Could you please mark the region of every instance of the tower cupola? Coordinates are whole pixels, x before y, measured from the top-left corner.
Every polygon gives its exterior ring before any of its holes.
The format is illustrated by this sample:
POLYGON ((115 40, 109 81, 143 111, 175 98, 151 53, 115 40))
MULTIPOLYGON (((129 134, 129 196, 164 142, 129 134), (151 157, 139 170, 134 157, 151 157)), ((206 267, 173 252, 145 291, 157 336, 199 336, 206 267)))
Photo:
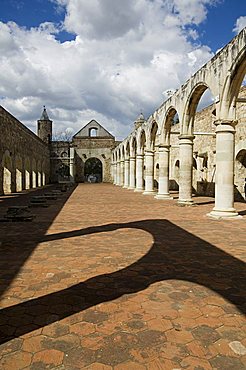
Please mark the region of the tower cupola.
POLYGON ((42 114, 40 118, 37 122, 38 126, 38 137, 42 140, 47 144, 51 143, 52 137, 52 121, 50 120, 45 106, 43 106, 43 110, 42 114))
POLYGON ((140 113, 140 114, 137 118, 135 122, 134 121, 135 129, 136 129, 142 125, 145 121, 145 119, 143 113, 140 113))

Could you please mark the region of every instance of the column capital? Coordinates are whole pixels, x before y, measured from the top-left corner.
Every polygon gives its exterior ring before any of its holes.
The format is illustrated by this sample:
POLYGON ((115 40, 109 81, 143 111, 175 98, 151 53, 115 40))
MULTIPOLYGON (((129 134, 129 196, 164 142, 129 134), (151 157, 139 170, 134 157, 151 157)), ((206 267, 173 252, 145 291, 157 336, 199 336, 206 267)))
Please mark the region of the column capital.
POLYGON ((143 158, 144 157, 143 153, 137 153, 136 157, 139 159, 143 158))
POLYGON ((168 144, 160 144, 158 147, 158 151, 161 152, 170 150, 170 145, 168 144))
POLYGON ((149 149, 146 149, 144 152, 145 155, 153 156, 154 155, 154 151, 149 149))
POLYGON ((124 161, 125 162, 129 162, 129 158, 125 158, 124 161))
POLYGON ((135 156, 131 156, 130 155, 129 160, 135 160, 135 156))
POLYGON ((194 135, 188 134, 181 134, 178 136, 179 140, 183 140, 192 141, 192 143, 195 137, 194 135))
POLYGON ((235 132, 235 126, 237 125, 238 121, 236 120, 224 120, 220 119, 213 122, 216 127, 215 133, 216 132, 235 132))

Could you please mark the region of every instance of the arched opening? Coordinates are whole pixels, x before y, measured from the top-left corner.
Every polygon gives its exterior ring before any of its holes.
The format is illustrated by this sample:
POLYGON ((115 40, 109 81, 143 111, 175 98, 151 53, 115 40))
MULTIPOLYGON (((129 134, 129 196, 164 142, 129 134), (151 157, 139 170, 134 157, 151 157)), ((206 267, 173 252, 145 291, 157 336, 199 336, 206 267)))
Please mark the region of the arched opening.
POLYGON ((159 188, 159 163, 155 163, 154 170, 154 188, 157 189, 159 188))
MULTIPOLYGON (((139 135, 138 146, 138 153, 141 155, 143 155, 145 151, 146 145, 146 135, 144 130, 142 130, 140 136, 139 135)), ((145 167, 146 169, 145 162, 145 156, 143 157, 142 166, 142 185, 144 189, 145 187, 145 167)))
POLYGON ((172 179, 170 179, 170 190, 178 191, 179 189, 179 181, 180 165, 180 161, 178 160, 176 160, 174 164, 173 173, 172 179))
POLYGON ((37 166, 37 186, 40 187, 42 186, 42 182, 41 169, 41 163, 42 162, 38 161, 37 166))
POLYGON ((240 94, 243 86, 245 86, 246 64, 246 47, 245 47, 238 56, 233 62, 230 72, 231 72, 226 81, 224 89, 225 95, 223 96, 222 103, 224 105, 223 109, 228 111, 228 118, 235 119, 235 115, 237 114, 238 106, 241 102, 240 101, 240 94))
POLYGON ((169 183, 169 190, 177 191, 179 188, 179 160, 176 160, 177 157, 179 157, 179 140, 178 138, 181 130, 180 127, 180 120, 179 115, 177 111, 174 107, 170 107, 167 112, 164 125, 163 126, 161 134, 161 143, 166 145, 170 145, 170 160, 171 166, 170 164, 169 183))
POLYGON ((84 168, 84 175, 87 182, 93 183, 98 182, 96 183, 102 182, 103 176, 103 169, 102 162, 97 158, 94 157, 87 160, 86 160, 84 168))
POLYGON ((3 192, 4 194, 8 194, 12 192, 12 161, 10 155, 11 154, 7 151, 6 151, 3 157, 3 192))
POLYGON ((150 135, 150 146, 151 150, 153 150, 154 152, 155 148, 156 134, 157 134, 158 126, 156 122, 154 121, 151 128, 150 135))
POLYGON ((192 91, 186 102, 186 106, 184 114, 183 127, 183 133, 193 135, 194 127, 197 129, 200 126, 202 121, 202 130, 205 132, 210 132, 213 128, 213 122, 215 118, 216 112, 216 108, 214 102, 216 100, 208 86, 204 83, 199 83, 192 91))
POLYGON ((61 157, 64 158, 68 157, 68 153, 65 151, 64 150, 61 154, 61 157))
POLYGON ((23 190, 22 181, 22 161, 20 157, 17 157, 15 164, 16 166, 16 191, 18 192, 23 190))
POLYGON ((30 161, 27 157, 25 160, 24 170, 25 168, 25 189, 30 189, 31 185, 31 170, 30 161))
POLYGON ((96 128, 90 128, 89 131, 89 136, 92 137, 97 137, 98 129, 96 128))
POLYGON ((215 179, 214 174, 214 165, 216 144, 215 131, 214 121, 216 120, 216 110, 215 99, 209 87, 204 82, 200 82, 192 91, 187 101, 184 116, 182 131, 183 134, 194 135, 195 137, 193 143, 193 153, 196 153, 196 158, 204 157, 204 153, 207 153, 206 158, 206 183, 201 180, 201 173, 200 169, 201 165, 200 160, 197 162, 193 157, 192 174, 192 183, 193 191, 201 195, 206 195, 207 189, 214 189, 215 184, 214 183, 215 179))
POLYGON ((32 161, 32 188, 36 188, 37 186, 37 174, 36 161, 34 158, 32 161))

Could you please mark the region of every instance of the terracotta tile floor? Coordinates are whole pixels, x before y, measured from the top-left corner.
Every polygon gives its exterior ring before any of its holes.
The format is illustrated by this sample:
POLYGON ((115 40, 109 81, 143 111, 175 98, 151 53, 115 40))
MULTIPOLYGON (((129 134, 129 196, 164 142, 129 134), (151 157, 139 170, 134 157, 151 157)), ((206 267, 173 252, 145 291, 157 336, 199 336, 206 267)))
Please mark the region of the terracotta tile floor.
MULTIPOLYGON (((1 258, 0 263, 1 292, 0 331, 0 368, 4 370, 31 369, 53 369, 66 370, 89 369, 93 370, 148 369, 154 370, 201 369, 237 370, 246 368, 245 284, 246 218, 246 203, 237 203, 236 207, 244 217, 238 220, 211 220, 205 216, 213 207, 213 198, 194 198, 198 205, 193 207, 178 207, 175 200, 163 201, 107 184, 81 184, 51 203, 48 208, 35 208, 31 211, 37 215, 33 222, 0 223, 1 258)), ((0 198, 1 215, 5 212, 8 205, 27 204, 29 197, 41 191, 0 198)))

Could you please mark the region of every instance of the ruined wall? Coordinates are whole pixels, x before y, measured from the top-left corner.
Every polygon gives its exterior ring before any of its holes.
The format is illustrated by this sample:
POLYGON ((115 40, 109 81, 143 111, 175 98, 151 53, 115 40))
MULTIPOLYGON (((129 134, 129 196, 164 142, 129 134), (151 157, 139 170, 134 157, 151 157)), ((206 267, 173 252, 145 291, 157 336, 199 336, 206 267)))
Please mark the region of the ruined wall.
POLYGON ((51 144, 51 155, 50 159, 51 167, 51 182, 54 183, 65 180, 68 181, 69 179, 69 175, 70 153, 70 142, 64 141, 53 141, 51 144))
POLYGON ((0 129, 1 133, 0 140, 0 166, 0 194, 8 193, 18 191, 25 189, 34 188, 48 183, 50 179, 50 156, 48 146, 31 131, 2 107, 0 105, 0 129))

